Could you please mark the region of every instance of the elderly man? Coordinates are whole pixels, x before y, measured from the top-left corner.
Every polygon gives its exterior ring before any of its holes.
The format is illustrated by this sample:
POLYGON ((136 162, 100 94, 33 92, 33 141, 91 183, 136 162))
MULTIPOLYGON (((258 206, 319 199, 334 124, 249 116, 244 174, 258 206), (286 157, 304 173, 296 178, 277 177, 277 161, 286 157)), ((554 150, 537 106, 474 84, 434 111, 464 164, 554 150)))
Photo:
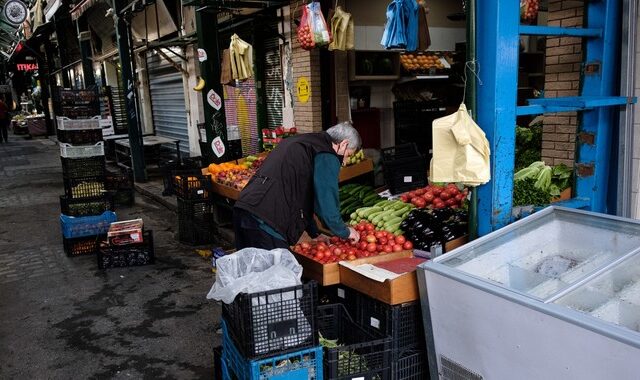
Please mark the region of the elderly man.
POLYGON ((358 233, 342 221, 339 209, 338 180, 340 168, 361 146, 361 139, 358 132, 347 122, 333 126, 324 132, 303 134, 285 139, 271 152, 258 171, 241 193, 234 209, 234 224, 236 248, 256 247, 265 249, 286 248, 296 243, 305 230, 313 239, 319 236, 316 223, 313 217, 314 211, 335 236, 356 241, 360 238, 358 233))

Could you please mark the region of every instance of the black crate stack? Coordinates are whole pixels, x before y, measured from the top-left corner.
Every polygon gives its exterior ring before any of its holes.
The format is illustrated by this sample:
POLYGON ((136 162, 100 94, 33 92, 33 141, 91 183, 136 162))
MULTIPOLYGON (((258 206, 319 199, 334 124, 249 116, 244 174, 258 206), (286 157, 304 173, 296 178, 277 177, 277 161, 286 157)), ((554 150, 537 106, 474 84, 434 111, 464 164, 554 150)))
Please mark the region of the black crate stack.
POLYGON ((105 168, 104 145, 99 119, 100 112, 98 94, 96 90, 72 90, 57 88, 54 92, 54 109, 56 113, 57 135, 59 142, 65 194, 60 199, 62 215, 77 217, 93 217, 85 219, 88 223, 78 223, 78 218, 74 223, 85 226, 87 231, 91 231, 90 236, 80 228, 76 228, 72 231, 63 225, 63 241, 65 252, 70 256, 97 253, 100 241, 103 237, 102 228, 90 228, 92 224, 100 223, 98 216, 113 209, 113 198, 109 197, 105 190, 105 168))
POLYGON ((210 176, 197 173, 192 170, 187 172, 179 171, 173 171, 171 176, 172 180, 171 192, 177 196, 178 216, 178 240, 183 243, 195 246, 213 243, 217 231, 213 216, 213 206, 211 201, 212 181, 210 176))
POLYGON ((410 143, 382 149, 382 162, 385 182, 388 186, 392 194, 397 194, 428 185, 427 184, 427 159, 424 155, 420 153, 415 143, 410 143))

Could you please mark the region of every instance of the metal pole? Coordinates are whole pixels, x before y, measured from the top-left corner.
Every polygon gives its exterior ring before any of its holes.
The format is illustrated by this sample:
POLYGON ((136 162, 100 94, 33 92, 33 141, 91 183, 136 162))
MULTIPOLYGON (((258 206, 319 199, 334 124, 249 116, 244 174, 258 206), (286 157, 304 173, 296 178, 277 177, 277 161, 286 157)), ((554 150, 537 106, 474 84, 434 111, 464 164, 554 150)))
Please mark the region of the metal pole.
POLYGON ((126 0, 114 0, 114 12, 116 16, 116 34, 121 65, 121 73, 125 96, 125 106, 127 117, 128 130, 132 165, 133 165, 134 177, 136 181, 147 181, 145 166, 142 136, 139 129, 139 122, 136 101, 136 85, 131 60, 136 58, 131 56, 130 41, 130 31, 124 17, 121 13, 126 4, 126 0))
MULTIPOLYGON (((466 4, 467 38, 466 61, 474 61, 476 58, 476 40, 475 36, 476 30, 476 15, 475 0, 466 0, 466 4)), ((467 109, 471 111, 472 118, 477 121, 476 83, 476 79, 475 75, 468 75, 471 73, 467 73, 466 103, 467 109)), ((477 210, 478 202, 478 195, 475 188, 471 193, 471 198, 469 210, 469 239, 473 240, 477 238, 478 228, 477 210)), ((464 70, 467 70, 466 63, 464 70)))

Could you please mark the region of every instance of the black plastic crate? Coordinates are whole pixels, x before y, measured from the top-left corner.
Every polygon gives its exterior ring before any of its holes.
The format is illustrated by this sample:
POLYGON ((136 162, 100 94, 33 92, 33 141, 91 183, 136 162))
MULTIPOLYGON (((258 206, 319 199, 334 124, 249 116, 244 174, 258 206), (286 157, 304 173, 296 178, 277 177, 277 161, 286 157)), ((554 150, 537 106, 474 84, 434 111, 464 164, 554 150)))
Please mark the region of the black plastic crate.
POLYGON ((359 307, 359 299, 364 296, 360 293, 348 287, 341 284, 328 286, 319 286, 318 295, 319 303, 320 305, 329 304, 342 304, 351 317, 358 319, 357 318, 359 307))
POLYGON ((415 144, 411 143, 383 149, 382 152, 382 161, 385 181, 391 192, 396 194, 414 189, 418 187, 426 186, 427 182, 427 159, 418 150, 415 144))
POLYGON ((104 176, 95 176, 97 177, 75 178, 63 178, 66 197, 70 199, 89 198, 93 198, 102 196, 106 193, 104 176))
POLYGON ((202 170, 198 164, 199 160, 194 159, 181 163, 176 160, 161 161, 159 164, 160 171, 162 175, 164 188, 162 195, 167 196, 172 195, 176 195, 175 187, 178 182, 176 176, 194 176, 202 175, 202 170))
POLYGON ((227 321, 230 334, 243 356, 248 359, 257 359, 313 347, 318 345, 318 339, 316 326, 317 284, 312 281, 302 285, 268 291, 249 294, 243 293, 239 294, 231 304, 222 303, 222 316, 227 321))
POLYGON ((63 238, 63 244, 64 250, 67 255, 71 257, 76 256, 91 255, 97 253, 100 247, 100 243, 106 239, 106 235, 94 235, 92 236, 83 237, 75 238, 63 238))
POLYGON ((392 361, 392 380, 426 380, 430 379, 427 354, 425 349, 418 351, 414 351, 408 352, 396 360, 392 361))
POLYGON ((210 244, 215 240, 216 226, 214 222, 213 209, 211 202, 208 200, 184 200, 178 197, 177 201, 178 209, 178 240, 183 243, 191 245, 199 245, 210 244))
POLYGON ((70 130, 65 130, 57 129, 57 137, 59 142, 72 144, 75 145, 93 145, 103 140, 102 129, 92 129, 70 130))
POLYGON ((107 193, 113 200, 115 207, 123 206, 128 207, 134 205, 135 201, 135 189, 124 189, 122 190, 108 190, 107 193))
POLYGON ((121 267, 140 266, 145 265, 154 264, 155 260, 155 256, 153 240, 153 233, 150 229, 143 232, 143 243, 128 244, 116 246, 105 243, 101 244, 97 254, 98 268, 103 269, 121 267))
POLYGON ((411 350, 420 349, 425 347, 425 342, 421 308, 421 304, 417 301, 396 305, 390 305, 362 294, 359 300, 357 321, 361 326, 369 331, 381 333, 392 337, 392 354, 394 360, 405 352, 411 350))
POLYGON ((190 173, 186 174, 178 174, 173 176, 174 184, 173 190, 176 196, 185 200, 209 199, 209 194, 212 190, 212 179, 210 175, 204 175, 196 173, 190 173))
POLYGON ((107 169, 105 177, 105 186, 106 190, 112 191, 119 190, 128 190, 134 188, 134 178, 132 169, 122 168, 118 168, 118 170, 107 169))
POLYGON ((63 214, 76 217, 94 215, 99 215, 106 211, 114 211, 114 203, 113 198, 108 194, 103 195, 103 196, 91 198, 70 199, 65 196, 60 196, 61 212, 63 214))
POLYGON ((337 340, 338 346, 333 348, 324 347, 324 378, 328 380, 350 380, 356 378, 368 380, 386 380, 391 378, 391 338, 382 334, 366 330, 357 324, 350 316, 342 304, 320 305, 317 310, 318 316, 318 332, 327 340, 337 340))
POLYGON ((105 175, 105 160, 104 156, 92 156, 94 157, 78 158, 69 158, 61 157, 61 160, 63 172, 63 176, 67 178, 81 178, 103 176, 105 175))

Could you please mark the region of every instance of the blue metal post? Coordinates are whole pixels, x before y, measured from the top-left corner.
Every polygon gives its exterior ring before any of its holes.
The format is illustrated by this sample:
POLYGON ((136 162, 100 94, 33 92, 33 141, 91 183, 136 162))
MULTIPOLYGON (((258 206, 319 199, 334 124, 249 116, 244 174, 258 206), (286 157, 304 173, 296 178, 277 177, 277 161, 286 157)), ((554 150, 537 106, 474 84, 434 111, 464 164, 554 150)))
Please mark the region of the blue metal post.
MULTIPOLYGON (((592 211, 601 212, 607 212, 607 199, 608 175, 616 173, 610 170, 610 156, 614 123, 614 107, 602 107, 584 111, 581 125, 578 132, 578 148, 576 164, 576 197, 590 199, 589 207, 592 211)), ((603 29, 603 38, 593 38, 586 41, 585 71, 582 86, 582 96, 612 96, 617 94, 617 86, 619 82, 615 71, 619 69, 616 49, 618 45, 620 32, 619 22, 621 0, 610 0, 606 1, 585 3, 587 15, 587 29, 603 29)))
POLYGON ((509 223, 511 219, 515 144, 515 134, 519 41, 519 3, 515 1, 477 0, 478 21, 477 46, 476 50, 482 84, 478 86, 477 106, 478 124, 485 132, 491 146, 491 182, 480 187, 478 193, 478 234, 482 236, 509 223))

